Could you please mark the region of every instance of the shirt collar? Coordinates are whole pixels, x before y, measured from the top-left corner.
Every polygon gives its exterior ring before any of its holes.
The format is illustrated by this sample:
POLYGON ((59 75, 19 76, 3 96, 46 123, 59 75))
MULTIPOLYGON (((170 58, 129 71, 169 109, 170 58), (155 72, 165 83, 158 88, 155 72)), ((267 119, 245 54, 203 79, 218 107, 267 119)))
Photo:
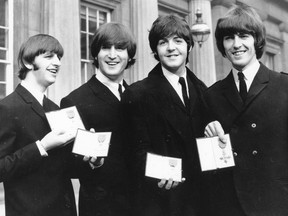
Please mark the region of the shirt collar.
POLYGON ((104 75, 98 70, 98 73, 96 73, 95 77, 111 91, 118 99, 119 100, 121 100, 120 95, 118 90, 119 86, 119 84, 121 84, 122 90, 123 93, 125 91, 125 87, 123 85, 123 79, 118 83, 119 82, 114 82, 108 78, 104 75))
POLYGON ((96 74, 96 78, 102 83, 107 86, 109 86, 114 88, 118 90, 118 84, 121 84, 123 88, 123 79, 118 83, 114 82, 108 78, 100 72, 99 72, 97 73, 96 74))
MULTIPOLYGON (((166 78, 171 84, 173 87, 178 85, 179 83, 179 76, 168 71, 166 68, 162 67, 163 74, 166 78)), ((187 75, 186 67, 182 77, 185 79, 186 84, 187 86, 187 82, 186 73, 187 75)))
POLYGON ((27 81, 23 80, 21 81, 21 85, 31 93, 41 105, 43 105, 43 101, 44 93, 43 93, 40 91, 32 87, 31 86, 27 81))
MULTIPOLYGON (((244 75, 244 77, 247 87, 247 89, 249 89, 259 69, 260 65, 259 61, 255 61, 255 62, 244 70, 242 71, 244 75)), ((232 70, 234 79, 237 86, 239 85, 238 73, 239 71, 234 68, 232 70)))

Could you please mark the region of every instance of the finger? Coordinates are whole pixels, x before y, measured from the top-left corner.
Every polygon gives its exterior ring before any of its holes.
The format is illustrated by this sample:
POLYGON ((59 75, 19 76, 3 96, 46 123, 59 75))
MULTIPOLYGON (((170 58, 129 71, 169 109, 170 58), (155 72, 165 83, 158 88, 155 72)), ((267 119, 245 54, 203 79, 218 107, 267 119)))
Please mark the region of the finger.
POLYGON ((215 123, 215 127, 216 133, 219 138, 219 139, 222 143, 226 143, 227 141, 226 136, 225 138, 225 133, 221 125, 217 120, 215 123))
POLYGON ((104 163, 104 158, 101 158, 99 166, 100 164, 102 166, 104 163))
POLYGON ((179 184, 179 182, 175 182, 177 181, 173 182, 172 187, 172 188, 176 188, 179 184))
POLYGON ((211 130, 211 125, 210 124, 205 127, 205 132, 204 133, 205 137, 212 137, 213 135, 212 128, 211 130))
POLYGON ((173 179, 170 178, 167 183, 165 187, 166 190, 170 190, 172 186, 173 182, 173 179))
POLYGON ((88 156, 84 156, 83 158, 83 162, 84 160, 85 162, 89 160, 90 157, 88 156))
POLYGON ((94 164, 96 162, 97 158, 98 157, 91 157, 90 160, 90 162, 94 164))
POLYGON ((163 188, 163 187, 165 184, 166 180, 164 179, 162 179, 159 183, 158 181, 158 186, 159 188, 163 188))

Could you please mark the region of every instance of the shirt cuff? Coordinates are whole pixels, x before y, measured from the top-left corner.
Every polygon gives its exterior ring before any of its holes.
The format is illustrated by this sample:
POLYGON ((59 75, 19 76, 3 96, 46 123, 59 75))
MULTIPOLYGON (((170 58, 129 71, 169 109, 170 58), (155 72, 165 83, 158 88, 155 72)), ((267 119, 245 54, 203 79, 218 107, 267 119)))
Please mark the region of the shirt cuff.
POLYGON ((48 156, 48 154, 42 145, 41 141, 37 140, 39 141, 36 141, 36 144, 40 152, 41 156, 46 157, 48 156))

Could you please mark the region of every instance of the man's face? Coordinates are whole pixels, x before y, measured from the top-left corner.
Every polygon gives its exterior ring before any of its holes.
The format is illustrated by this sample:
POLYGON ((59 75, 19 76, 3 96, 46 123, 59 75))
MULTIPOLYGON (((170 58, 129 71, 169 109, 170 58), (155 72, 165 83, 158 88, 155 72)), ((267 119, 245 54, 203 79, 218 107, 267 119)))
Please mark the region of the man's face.
POLYGON ((39 86, 46 88, 55 82, 55 81, 61 65, 60 58, 54 53, 46 52, 46 53, 36 56, 33 63, 33 69, 31 72, 35 78, 36 81, 39 86))
POLYGON ((123 79, 123 74, 126 67, 128 63, 129 58, 127 48, 124 49, 118 48, 113 45, 110 47, 102 47, 99 52, 97 58, 98 58, 99 68, 100 72, 111 80, 116 81, 123 79))
POLYGON ((250 34, 240 33, 232 35, 228 36, 223 37, 223 44, 225 51, 226 56, 228 59, 232 64, 235 69, 239 70, 243 70, 257 60, 255 48, 254 43, 255 42, 254 37, 250 34))
POLYGON ((177 73, 184 70, 186 63, 186 59, 188 54, 187 50, 187 46, 188 46, 185 40, 176 35, 172 35, 172 36, 159 40, 158 44, 157 45, 157 51, 160 61, 160 62, 164 68, 165 68, 169 71, 176 74, 177 73))

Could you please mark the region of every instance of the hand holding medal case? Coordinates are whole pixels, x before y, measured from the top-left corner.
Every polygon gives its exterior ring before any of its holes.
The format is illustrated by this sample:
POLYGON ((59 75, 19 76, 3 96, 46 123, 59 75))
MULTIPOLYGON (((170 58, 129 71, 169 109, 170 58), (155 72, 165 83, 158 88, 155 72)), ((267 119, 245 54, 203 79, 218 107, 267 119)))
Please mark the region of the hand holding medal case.
POLYGON ((84 125, 76 107, 72 106, 73 107, 70 107, 45 113, 49 124, 51 128, 51 130, 60 130, 67 131, 70 133, 76 134, 77 130, 80 129, 85 129, 84 125))
POLYGON ((111 136, 111 132, 93 132, 85 130, 78 129, 76 137, 74 143, 72 151, 74 153, 80 155, 92 157, 107 157, 110 143, 111 136))
POLYGON ((169 179, 173 179, 173 181, 176 181, 181 182, 182 180, 182 159, 180 158, 170 157, 154 154, 148 152, 147 154, 146 161, 145 176, 146 176, 159 179, 164 179, 168 180, 169 179))
POLYGON ((107 156, 110 143, 111 136, 111 132, 91 132, 86 130, 78 111, 75 105, 67 108, 45 113, 50 126, 52 130, 60 130, 67 131, 72 134, 76 135, 73 147, 72 152, 79 155, 94 157, 105 157, 107 156))
POLYGON ((235 166, 235 164, 231 145, 230 138, 229 134, 225 134, 227 142, 226 143, 222 143, 219 139, 218 137, 204 138, 200 138, 196 139, 199 156, 202 171, 205 171, 219 169, 235 166))

